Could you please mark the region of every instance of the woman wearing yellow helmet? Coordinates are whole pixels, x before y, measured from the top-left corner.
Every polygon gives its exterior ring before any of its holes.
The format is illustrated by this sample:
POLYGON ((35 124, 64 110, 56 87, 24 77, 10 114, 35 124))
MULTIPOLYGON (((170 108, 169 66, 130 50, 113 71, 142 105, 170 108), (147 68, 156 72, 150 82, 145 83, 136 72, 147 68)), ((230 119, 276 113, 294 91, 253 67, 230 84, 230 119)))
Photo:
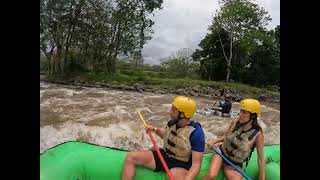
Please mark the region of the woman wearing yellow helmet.
MULTIPOLYGON (((171 120, 167 124, 166 128, 159 128, 151 125, 147 125, 146 128, 155 133, 164 140, 163 147, 160 151, 175 180, 189 180, 193 179, 198 175, 201 165, 203 154, 205 147, 205 139, 203 130, 198 122, 191 119, 196 110, 196 102, 190 98, 183 96, 177 96, 172 103, 172 106, 169 113, 170 113, 171 120)), ((122 176, 122 180, 126 180, 133 179, 135 172, 136 165, 140 165, 153 170, 156 172, 165 171, 155 150, 145 150, 147 151, 133 152, 129 152, 124 162, 122 176)))
MULTIPOLYGON (((259 170, 259 174, 260 180, 265 180, 265 165, 263 152, 264 140, 262 129, 258 124, 257 119, 261 114, 261 106, 259 101, 255 99, 245 99, 240 102, 240 111, 239 118, 231 122, 226 133, 221 137, 215 140, 208 143, 210 149, 217 143, 222 142, 219 146, 218 150, 220 150, 221 154, 228 158, 233 164, 237 166, 241 169, 244 161, 247 164, 255 147, 257 148, 259 170)), ((223 167, 226 177, 230 180, 242 179, 242 175, 225 162, 223 160, 219 155, 215 153, 212 158, 209 171, 207 175, 203 177, 203 180, 210 180, 217 176, 220 168, 223 167)))

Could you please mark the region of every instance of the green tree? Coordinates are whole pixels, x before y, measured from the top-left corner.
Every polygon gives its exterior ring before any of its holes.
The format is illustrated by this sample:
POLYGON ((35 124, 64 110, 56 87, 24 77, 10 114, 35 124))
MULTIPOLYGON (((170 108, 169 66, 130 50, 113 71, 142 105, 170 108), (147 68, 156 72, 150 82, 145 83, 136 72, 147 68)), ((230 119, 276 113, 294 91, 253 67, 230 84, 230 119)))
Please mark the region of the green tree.
POLYGON ((253 31, 264 29, 264 25, 265 27, 271 19, 268 14, 265 10, 249 0, 220 0, 219 2, 220 8, 213 19, 213 27, 215 28, 222 29, 228 33, 228 41, 229 47, 228 45, 228 49, 225 44, 220 40, 221 45, 223 54, 226 61, 226 82, 229 82, 231 70, 231 64, 234 57, 234 52, 235 46, 237 41, 241 40, 245 35, 253 31))
POLYGON ((194 62, 191 55, 192 55, 192 50, 188 48, 184 48, 179 50, 173 55, 171 57, 162 59, 160 64, 166 72, 168 72, 172 74, 172 77, 189 77, 195 74, 199 70, 199 66, 197 62, 194 62))
POLYGON ((250 64, 247 67, 245 73, 244 82, 247 83, 258 86, 264 86, 275 85, 280 86, 280 80, 279 82, 280 72, 280 35, 279 31, 281 26, 276 26, 275 30, 271 30, 265 33, 265 37, 261 42, 253 51, 248 58, 250 60, 250 64))
POLYGON ((152 32, 151 28, 154 23, 147 17, 156 9, 161 9, 162 0, 145 0, 141 1, 137 0, 92 0, 88 1, 82 0, 40 0, 40 49, 46 56, 48 60, 48 68, 49 74, 58 73, 63 73, 70 65, 79 63, 95 71, 104 71, 108 73, 115 73, 115 63, 119 54, 126 54, 141 51, 146 41, 150 39, 152 32))
POLYGON ((220 43, 220 39, 225 44, 228 40, 228 36, 227 32, 221 29, 213 28, 212 26, 208 28, 209 32, 205 37, 199 44, 200 49, 196 49, 196 50, 192 55, 194 61, 196 61, 200 62, 200 73, 201 77, 210 80, 222 80, 225 76, 225 61, 223 56, 222 49, 220 43))

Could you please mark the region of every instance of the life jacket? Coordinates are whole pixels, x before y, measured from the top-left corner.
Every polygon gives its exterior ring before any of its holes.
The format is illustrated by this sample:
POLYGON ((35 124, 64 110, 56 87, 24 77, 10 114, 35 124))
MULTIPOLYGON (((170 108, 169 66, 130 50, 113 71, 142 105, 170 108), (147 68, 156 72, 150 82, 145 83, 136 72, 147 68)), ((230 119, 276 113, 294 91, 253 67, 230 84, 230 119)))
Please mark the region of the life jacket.
POLYGON ((252 122, 257 120, 253 120, 248 122, 248 124, 242 125, 238 120, 235 125, 234 129, 226 134, 225 139, 222 145, 222 149, 223 153, 227 156, 227 158, 233 161, 238 163, 242 163, 246 161, 246 167, 250 159, 256 144, 255 143, 256 138, 259 131, 261 131, 261 127, 255 122, 255 123, 252 122))
POLYGON ((178 160, 182 161, 187 162, 190 160, 191 154, 191 144, 189 138, 191 134, 196 128, 197 124, 201 127, 201 125, 195 121, 191 121, 186 127, 176 129, 176 123, 171 123, 173 122, 169 121, 166 127, 166 131, 164 137, 164 149, 169 157, 172 157, 178 160))

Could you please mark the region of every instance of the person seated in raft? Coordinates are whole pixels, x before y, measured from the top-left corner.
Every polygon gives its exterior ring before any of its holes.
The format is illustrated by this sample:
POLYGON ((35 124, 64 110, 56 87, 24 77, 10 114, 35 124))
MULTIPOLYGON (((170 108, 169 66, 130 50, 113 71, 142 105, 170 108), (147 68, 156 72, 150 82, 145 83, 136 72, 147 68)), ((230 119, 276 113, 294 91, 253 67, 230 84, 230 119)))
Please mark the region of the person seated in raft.
MULTIPOLYGON (((245 99, 240 102, 240 111, 239 118, 231 122, 225 135, 215 140, 207 142, 210 149, 212 149, 216 143, 223 142, 217 149, 236 166, 241 169, 243 162, 246 162, 246 167, 255 147, 257 148, 258 161, 259 169, 259 174, 260 180, 265 180, 265 165, 263 149, 264 145, 264 138, 263 134, 262 129, 258 123, 257 118, 260 117, 261 111, 261 106, 259 101, 255 99, 245 99)), ((242 175, 234 169, 217 154, 213 154, 213 155, 208 173, 201 179, 206 180, 211 180, 217 176, 220 168, 223 167, 225 175, 228 180, 242 180, 242 175)))
POLYGON ((228 116, 230 117, 230 113, 232 106, 232 102, 229 100, 231 99, 229 95, 225 94, 224 96, 224 100, 223 104, 220 100, 219 102, 219 106, 218 107, 214 107, 214 105, 217 103, 215 103, 211 109, 215 111, 215 114, 217 114, 217 112, 221 112, 223 117, 228 116))
MULTIPOLYGON (((205 147, 205 138, 203 130, 199 123, 191 119, 196 110, 196 103, 193 99, 183 96, 177 96, 173 101, 169 112, 171 119, 167 124, 166 128, 161 128, 149 125, 145 127, 157 135, 164 140, 164 147, 159 149, 163 157, 175 180, 193 180, 198 174, 200 169, 205 147)), ((122 174, 122 180, 132 180, 135 175, 136 166, 143 166, 156 172, 165 171, 155 150, 150 150, 131 152, 129 152, 125 159, 122 174)))

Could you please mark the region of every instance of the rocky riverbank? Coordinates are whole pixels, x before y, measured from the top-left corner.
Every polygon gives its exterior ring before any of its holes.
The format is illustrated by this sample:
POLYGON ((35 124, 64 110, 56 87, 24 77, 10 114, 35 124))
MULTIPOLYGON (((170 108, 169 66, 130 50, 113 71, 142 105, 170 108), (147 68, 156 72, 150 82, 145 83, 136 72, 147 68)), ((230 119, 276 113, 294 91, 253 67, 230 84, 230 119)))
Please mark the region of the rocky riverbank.
MULTIPOLYGON (((212 99, 216 99, 220 94, 221 89, 210 87, 205 87, 197 85, 193 87, 188 87, 178 88, 174 89, 155 85, 147 85, 142 82, 138 82, 130 84, 123 83, 115 81, 90 81, 79 78, 61 79, 46 78, 46 75, 41 75, 39 80, 52 83, 68 85, 80 88, 84 87, 107 88, 133 91, 144 92, 152 92, 156 94, 173 94, 190 96, 199 97, 206 97, 212 99)), ((273 107, 279 110, 280 102, 280 98, 273 96, 266 92, 264 93, 254 94, 240 91, 240 90, 229 88, 225 90, 227 91, 233 101, 239 101, 244 98, 249 97, 256 98, 262 101, 267 103, 273 107)))

